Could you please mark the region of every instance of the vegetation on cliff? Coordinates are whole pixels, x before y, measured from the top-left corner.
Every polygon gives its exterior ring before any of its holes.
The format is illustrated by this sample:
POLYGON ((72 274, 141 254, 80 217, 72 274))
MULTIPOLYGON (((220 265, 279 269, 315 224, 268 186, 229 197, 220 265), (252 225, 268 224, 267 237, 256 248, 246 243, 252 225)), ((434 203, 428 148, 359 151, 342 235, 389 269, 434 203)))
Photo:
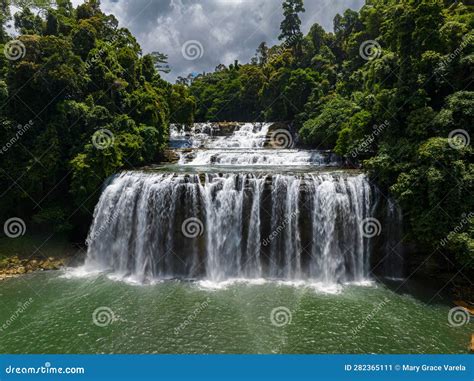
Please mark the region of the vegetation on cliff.
MULTIPOLYGON (((143 55, 139 44, 127 29, 119 27, 116 18, 101 11, 99 1, 91 0, 74 8, 69 0, 58 0, 53 8, 50 1, 14 2, 21 9, 11 17, 9 13, 11 1, 1 0, 0 50, 5 53, 0 56, 0 140, 4 146, 0 152, 0 181, 2 192, 0 208, 4 216, 15 215, 42 226, 63 230, 80 227, 83 235, 105 178, 124 168, 132 168, 159 160, 160 154, 168 139, 168 127, 174 108, 186 106, 193 110, 194 102, 185 96, 188 90, 179 85, 172 85, 161 79, 156 69, 159 65, 159 54, 143 55), (20 35, 14 38, 6 34, 6 24, 12 22, 20 35)), ((172 119, 178 122, 192 122, 180 112, 172 119)))

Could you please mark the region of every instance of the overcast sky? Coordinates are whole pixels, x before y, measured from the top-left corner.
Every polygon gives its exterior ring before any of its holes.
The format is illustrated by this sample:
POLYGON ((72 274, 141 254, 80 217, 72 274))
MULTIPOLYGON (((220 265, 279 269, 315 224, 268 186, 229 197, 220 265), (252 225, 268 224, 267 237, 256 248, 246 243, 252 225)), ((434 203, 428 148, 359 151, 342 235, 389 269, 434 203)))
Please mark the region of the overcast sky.
MULTIPOLYGON (((159 51, 168 55, 172 71, 163 77, 172 82, 179 76, 186 76, 190 73, 196 73, 213 71, 216 66, 221 63, 228 65, 236 59, 244 63, 249 62, 260 42, 265 41, 270 46, 278 42, 279 28, 282 17, 281 0, 106 0, 102 0, 102 8, 105 13, 113 13, 117 18, 121 26, 129 28, 142 47, 144 53, 159 51)), ((327 30, 332 31, 333 17, 348 8, 359 10, 365 0, 305 0, 306 11, 302 16, 302 31, 306 34, 313 23, 317 22, 327 30)), ((81 0, 72 0, 75 5, 84 2, 81 0)))

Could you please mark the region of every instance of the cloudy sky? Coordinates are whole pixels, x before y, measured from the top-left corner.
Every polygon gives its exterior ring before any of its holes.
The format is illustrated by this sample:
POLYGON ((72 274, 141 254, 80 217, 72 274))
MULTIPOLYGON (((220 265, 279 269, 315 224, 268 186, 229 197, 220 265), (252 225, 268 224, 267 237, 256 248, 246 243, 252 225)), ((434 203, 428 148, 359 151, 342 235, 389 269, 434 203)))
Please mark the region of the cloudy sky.
MULTIPOLYGON (((270 46, 278 42, 279 26, 282 19, 281 0, 106 0, 102 0, 102 8, 105 13, 113 13, 117 18, 121 26, 129 28, 141 45, 145 53, 159 51, 167 54, 172 71, 163 77, 173 83, 177 76, 186 76, 190 73, 196 73, 213 71, 216 66, 221 63, 227 65, 237 59, 241 62, 249 62, 260 42, 265 41, 270 46)), ((358 10, 365 0, 305 0, 306 12, 301 16, 303 33, 307 33, 313 23, 318 22, 327 30, 332 30, 333 17, 348 8, 358 10)), ((82 0, 72 0, 76 5, 83 2, 82 0)))

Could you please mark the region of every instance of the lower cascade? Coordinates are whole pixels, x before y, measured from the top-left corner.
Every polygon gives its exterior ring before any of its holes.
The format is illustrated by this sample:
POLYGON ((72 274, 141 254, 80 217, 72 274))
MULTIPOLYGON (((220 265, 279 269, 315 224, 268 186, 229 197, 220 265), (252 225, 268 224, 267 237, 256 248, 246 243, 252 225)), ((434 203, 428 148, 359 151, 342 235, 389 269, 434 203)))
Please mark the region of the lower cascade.
POLYGON ((234 278, 262 278, 292 280, 311 280, 327 283, 365 280, 369 277, 370 257, 373 243, 371 238, 364 236, 363 223, 372 216, 377 194, 364 175, 339 172, 292 174, 236 173, 209 173, 199 174, 144 172, 123 172, 109 180, 95 209, 93 224, 89 233, 86 266, 124 276, 129 276, 142 282, 154 279, 183 278, 202 278, 218 281, 234 278))

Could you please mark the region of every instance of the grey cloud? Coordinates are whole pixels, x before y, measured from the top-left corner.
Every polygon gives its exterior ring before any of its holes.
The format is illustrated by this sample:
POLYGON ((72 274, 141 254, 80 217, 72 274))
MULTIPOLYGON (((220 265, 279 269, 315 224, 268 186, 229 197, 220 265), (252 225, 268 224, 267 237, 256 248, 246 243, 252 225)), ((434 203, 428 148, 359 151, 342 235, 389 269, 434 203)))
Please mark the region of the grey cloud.
MULTIPOLYGON (((201 1, 193 0, 102 0, 102 8, 107 13, 112 13, 118 18, 120 25, 129 28, 136 37, 145 52, 159 51, 168 54, 172 72, 164 77, 173 82, 177 76, 185 76, 193 72, 212 71, 219 63, 230 64, 237 58, 240 62, 249 62, 260 42, 265 41, 271 46, 278 42, 279 26, 282 19, 281 0, 205 0, 201 1), (198 40, 203 48, 202 57, 194 60, 186 60, 182 53, 182 46, 189 40, 198 40)), ((334 16, 348 8, 359 10, 365 0, 306 0, 305 5, 306 11, 302 16, 302 29, 305 34, 313 23, 318 22, 327 30, 332 30, 334 16)))

